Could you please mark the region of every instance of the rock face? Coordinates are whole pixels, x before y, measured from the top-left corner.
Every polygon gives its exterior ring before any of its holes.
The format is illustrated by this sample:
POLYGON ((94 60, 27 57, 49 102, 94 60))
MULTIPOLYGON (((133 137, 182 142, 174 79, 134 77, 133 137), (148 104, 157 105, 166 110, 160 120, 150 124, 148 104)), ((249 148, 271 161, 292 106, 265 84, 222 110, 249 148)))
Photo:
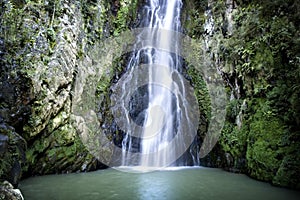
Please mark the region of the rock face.
POLYGON ((1 183, 0 184, 0 199, 11 200, 24 200, 24 199, 19 189, 14 189, 12 185, 9 182, 5 181, 1 183))
MULTIPOLYGON (((206 166, 221 167, 234 172, 243 172, 249 174, 251 177, 285 187, 300 188, 299 128, 299 89, 299 74, 294 74, 299 72, 299 56, 297 52, 299 48, 299 30, 294 27, 298 27, 299 5, 293 1, 284 2, 276 1, 266 3, 257 1, 250 2, 237 0, 220 1, 210 0, 204 2, 191 1, 187 4, 188 16, 185 25, 187 33, 192 37, 201 38, 204 42, 207 56, 204 58, 214 63, 221 74, 226 84, 228 99, 226 121, 219 142, 208 156, 201 160, 201 164, 206 166)), ((201 139, 203 132, 199 133, 201 139)))
MULTIPOLYGON (((23 1, 5 0, 0 2, 2 10, 0 16, 1 23, 0 32, 0 64, 1 68, 0 81, 0 179, 8 180, 16 187, 21 176, 38 175, 56 173, 63 173, 94 170, 106 167, 90 154, 86 147, 82 143, 81 138, 71 117, 72 94, 79 69, 87 67, 83 61, 88 49, 92 48, 94 44, 104 37, 115 35, 129 27, 129 23, 133 23, 133 10, 137 10, 137 1, 133 0, 114 1, 98 0, 74 0, 52 1, 45 0, 37 1, 23 1)), ((102 86, 107 91, 111 77, 103 77, 106 81, 102 86)))
POLYGON ((109 5, 106 1, 82 1, 70 0, 55 2, 46 0, 35 2, 21 3, 17 1, 1 1, 2 12, 0 17, 1 21, 0 50, 1 61, 0 94, 0 153, 1 163, 0 167, 1 179, 7 179, 16 186, 21 175, 21 165, 23 169, 23 175, 55 173, 93 170, 103 167, 85 148, 75 130, 70 119, 72 91, 72 84, 76 78, 77 62, 82 56, 87 46, 102 35, 104 24, 103 19, 109 5))
MULTIPOLYGON (((137 13, 139 0, 118 0, 114 1, 100 0, 71 0, 51 1, 47 0, 31 1, 1 0, 0 28, 0 179, 4 179, 17 186, 19 178, 31 175, 95 170, 104 167, 87 149, 82 143, 80 136, 72 118, 72 108, 74 85, 80 69, 87 66, 83 62, 88 50, 103 37, 116 36, 139 21, 140 17, 137 13)), ((221 167, 234 172, 244 172, 255 178, 285 187, 300 188, 299 129, 300 125, 299 60, 299 20, 299 5, 293 1, 274 1, 266 3, 258 1, 226 0, 189 1, 184 1, 185 11, 182 17, 186 33, 193 38, 201 39, 205 47, 205 59, 214 64, 222 76, 226 85, 228 100, 226 120, 220 140, 211 153, 201 161, 202 166, 221 167)), ((107 131, 106 135, 117 144, 121 145, 122 137, 107 110, 109 101, 109 87, 122 73, 124 62, 122 57, 114 63, 113 68, 107 71, 97 84, 96 92, 100 102, 98 106, 100 123, 107 131)), ((201 143, 209 125, 210 101, 203 77, 191 67, 187 67, 186 76, 194 85, 201 112, 198 139, 201 143)))
POLYGON ((84 46, 84 41, 80 41, 80 34, 83 34, 81 28, 83 24, 83 17, 80 8, 76 5, 76 1, 63 1, 59 4, 53 5, 56 10, 47 11, 47 7, 40 5, 32 5, 32 12, 26 13, 25 19, 28 28, 34 27, 34 30, 29 30, 35 38, 33 48, 37 46, 37 50, 42 52, 35 55, 27 55, 32 62, 30 67, 33 72, 30 78, 32 94, 33 98, 31 106, 32 112, 28 122, 23 128, 24 133, 29 147, 27 151, 27 168, 26 173, 31 174, 41 174, 67 172, 86 170, 86 165, 95 169, 97 165, 97 161, 91 156, 87 152, 76 134, 76 130, 72 125, 70 120, 71 104, 71 92, 73 80, 75 79, 76 64, 79 51, 81 51, 79 43, 84 46), (45 22, 34 19, 33 12, 46 21, 45 22), (51 11, 54 18, 50 17, 51 11), (46 25, 51 22, 50 26, 46 25))
POLYGON ((2 178, 6 179, 7 180, 15 186, 17 186, 22 173, 21 169, 21 165, 25 163, 25 156, 26 142, 20 135, 16 133, 14 128, 2 122, 1 124, 0 122, 0 150, 1 166, 1 170, 2 178))

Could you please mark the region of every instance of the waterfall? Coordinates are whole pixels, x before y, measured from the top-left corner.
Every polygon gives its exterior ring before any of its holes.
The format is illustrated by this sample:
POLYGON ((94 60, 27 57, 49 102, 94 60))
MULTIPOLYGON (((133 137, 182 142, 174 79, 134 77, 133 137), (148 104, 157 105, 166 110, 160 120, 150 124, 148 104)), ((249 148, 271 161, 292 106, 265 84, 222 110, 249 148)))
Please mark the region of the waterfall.
MULTIPOLYGON (((124 107, 129 106, 130 110, 126 117, 129 122, 131 118, 142 127, 137 136, 133 138, 133 132, 137 131, 129 127, 122 143, 122 166, 135 166, 159 168, 169 166, 175 163, 182 149, 187 149, 185 139, 185 134, 188 134, 189 111, 186 107, 188 103, 185 99, 186 90, 183 78, 177 74, 181 71, 182 63, 180 56, 180 45, 177 39, 181 28, 180 17, 182 4, 182 0, 149 0, 143 8, 143 18, 141 22, 142 28, 150 28, 140 34, 146 34, 147 47, 139 48, 144 41, 145 36, 136 39, 135 50, 130 59, 127 68, 127 73, 133 73, 138 68, 147 68, 138 76, 130 75, 131 82, 135 82, 138 84, 129 86, 125 81, 123 90, 126 94, 126 87, 133 87, 137 88, 133 96, 126 98, 130 98, 129 105, 123 104, 124 107), (141 78, 149 81, 145 84, 139 86, 138 83, 141 78), (139 155, 137 159, 132 159, 132 154, 139 151, 139 155), (155 47, 159 45, 166 47, 163 50, 155 47)), ((125 93, 121 98, 125 98, 125 93)))
MULTIPOLYGON (((176 119, 176 112, 181 110, 175 105, 175 110, 172 105, 177 103, 171 100, 173 95, 164 88, 172 88, 172 70, 178 68, 178 55, 173 56, 168 52, 156 50, 152 53, 150 51, 147 55, 152 66, 149 75, 149 80, 154 83, 161 82, 164 87, 160 87, 149 83, 149 102, 146 114, 144 125, 142 145, 142 152, 143 156, 141 160, 141 166, 154 167, 161 167, 167 165, 167 157, 174 157, 175 152, 167 152, 165 147, 173 137, 176 119), (152 158, 148 155, 154 152, 158 152, 161 151, 157 157, 152 158), (164 107, 164 111, 160 110, 164 107)), ((180 9, 182 4, 180 0, 163 1, 153 0, 150 4, 149 10, 150 16, 148 16, 150 20, 148 27, 154 28, 155 31, 149 35, 150 39, 154 46, 156 42, 159 43, 163 43, 167 47, 171 47, 172 37, 174 32, 163 32, 156 35, 155 30, 159 29, 179 31, 180 25, 180 9)))

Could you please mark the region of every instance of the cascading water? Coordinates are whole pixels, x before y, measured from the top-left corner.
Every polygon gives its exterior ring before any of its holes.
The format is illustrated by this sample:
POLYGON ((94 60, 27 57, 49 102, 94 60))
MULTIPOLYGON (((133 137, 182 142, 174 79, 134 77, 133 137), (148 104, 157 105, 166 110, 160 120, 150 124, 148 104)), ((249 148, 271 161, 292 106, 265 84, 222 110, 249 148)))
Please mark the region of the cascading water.
MULTIPOLYGON (((185 99, 186 90, 183 78, 175 75, 181 70, 180 45, 177 38, 181 28, 180 15, 182 4, 182 0, 151 0, 143 7, 144 17, 141 23, 143 28, 150 28, 145 31, 141 32, 142 38, 137 37, 135 50, 129 61, 127 68, 131 82, 137 83, 134 85, 130 84, 129 86, 126 80, 122 86, 123 96, 118 98, 131 99, 128 106, 125 102, 122 107, 129 107, 129 112, 125 116, 128 121, 128 125, 131 118, 142 127, 139 132, 137 137, 132 137, 132 133, 136 131, 129 127, 122 143, 122 166, 136 166, 160 168, 168 166, 173 163, 178 159, 178 154, 183 149, 187 149, 184 134, 189 133, 189 118, 187 112, 188 103, 185 99), (126 88, 132 87, 139 88, 133 97, 126 97, 126 88), (133 75, 137 67, 147 67, 145 73, 141 73, 137 76, 133 75), (140 79, 146 79, 148 84, 140 85, 138 83, 140 79), (145 41, 145 34, 148 46, 140 48, 145 41), (133 153, 139 152, 139 156, 133 159, 133 153), (155 48, 158 46, 164 46, 164 49, 155 48), (170 144, 173 147, 169 148, 170 144)), ((193 158, 194 161, 198 160, 193 158)))
MULTIPOLYGON (((174 157, 175 152, 166 152, 165 147, 173 137, 177 113, 181 110, 177 106, 173 107, 176 102, 172 101, 172 94, 164 89, 167 88, 172 88, 172 70, 177 69, 179 64, 177 55, 173 56, 168 52, 156 50, 153 52, 148 52, 147 55, 149 61, 152 65, 149 75, 150 82, 162 82, 164 87, 159 87, 149 83, 149 102, 146 114, 144 125, 142 145, 142 152, 144 155, 141 160, 141 166, 159 167, 168 165, 166 157, 174 157), (153 159, 146 155, 160 151, 162 152, 157 155, 160 156, 153 159), (164 111, 160 110, 163 108, 164 106, 164 111)), ((174 32, 166 32, 155 34, 156 29, 161 29, 179 31, 180 27, 180 20, 181 0, 162 1, 154 0, 150 2, 149 13, 152 16, 149 16, 150 22, 147 26, 153 28, 154 32, 149 35, 150 39, 153 43, 164 43, 167 47, 171 47, 172 37, 174 32)))

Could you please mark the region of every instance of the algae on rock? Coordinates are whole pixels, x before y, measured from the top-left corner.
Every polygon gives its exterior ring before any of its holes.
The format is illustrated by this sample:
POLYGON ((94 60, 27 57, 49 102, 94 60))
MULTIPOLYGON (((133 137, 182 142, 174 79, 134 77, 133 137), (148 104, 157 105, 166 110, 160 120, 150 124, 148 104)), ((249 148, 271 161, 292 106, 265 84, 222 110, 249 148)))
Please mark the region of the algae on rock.
MULTIPOLYGON (((73 85, 77 75, 78 67, 84 67, 84 65, 78 66, 78 61, 85 56, 87 49, 92 48, 93 44, 105 37, 109 36, 119 25, 119 18, 132 16, 125 12, 135 12, 137 1, 122 1, 116 11, 123 10, 116 19, 111 8, 115 2, 95 0, 91 1, 79 0, 47 1, 48 0, 22 2, 5 0, 1 2, 1 33, 0 38, 1 72, 0 93, 1 103, 0 107, 1 123, 6 123, 15 128, 16 133, 26 139, 28 149, 21 149, 26 152, 26 163, 22 158, 22 163, 25 176, 39 174, 57 173, 94 170, 103 167, 88 151, 81 141, 71 118, 72 95, 73 85)), ((5 172, 11 168, 9 159, 0 158, 8 162, 1 162, 1 171, 5 172)), ((3 138, 3 146, 7 145, 6 134, 3 138)), ((1 173, 1 178, 7 179, 1 173)), ((121 22, 129 25, 127 21, 121 22)), ((11 152, 12 156, 17 152, 11 152)))
POLYGON ((202 161, 202 165, 223 167, 231 171, 244 172, 257 179, 267 181, 277 185, 299 189, 300 160, 299 153, 299 100, 300 60, 299 50, 300 44, 299 39, 299 20, 295 20, 299 17, 299 1, 285 1, 277 0, 272 2, 229 0, 225 1, 215 0, 209 0, 205 9, 201 7, 192 9, 190 13, 186 12, 189 17, 185 17, 185 29, 190 36, 203 39, 211 56, 206 58, 214 61, 222 76, 227 86, 228 98, 227 119, 219 141, 212 152, 202 161), (206 22, 199 27, 199 22, 203 22, 206 22))

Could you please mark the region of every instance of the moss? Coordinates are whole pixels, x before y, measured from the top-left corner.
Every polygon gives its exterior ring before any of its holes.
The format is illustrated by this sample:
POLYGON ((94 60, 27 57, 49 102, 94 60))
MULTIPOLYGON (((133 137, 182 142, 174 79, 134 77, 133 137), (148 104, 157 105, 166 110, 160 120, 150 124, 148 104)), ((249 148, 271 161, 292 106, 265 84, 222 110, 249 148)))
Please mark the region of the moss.
POLYGON ((115 36, 117 36, 122 32, 129 29, 130 28, 130 24, 135 20, 136 16, 137 6, 138 1, 136 0, 120 0, 118 5, 117 5, 119 8, 116 16, 114 17, 113 18, 113 23, 114 27, 113 34, 115 36))
POLYGON ((83 42, 87 42, 88 45, 91 45, 95 43, 95 42, 103 37, 103 33, 108 14, 109 8, 107 1, 95 1, 83 0, 81 3, 80 8, 83 15, 84 24, 83 25, 84 27, 85 37, 80 39, 82 39, 86 41, 81 41, 77 44, 83 48, 84 48, 84 44, 80 43, 83 42))
MULTIPOLYGON (((249 126, 246 120, 241 123, 241 125, 237 125, 236 121, 240 114, 245 112, 244 108, 243 108, 241 100, 235 99, 231 99, 227 105, 226 119, 219 141, 221 148, 227 156, 229 156, 233 159, 229 162, 225 155, 224 159, 227 161, 223 163, 223 167, 231 169, 235 171, 246 172, 245 159, 246 152, 247 148, 247 141, 249 130, 249 126)), ((245 118, 244 114, 243 113, 243 118, 245 118)))
POLYGON ((261 180, 267 181, 271 181, 276 174, 279 168, 283 157, 286 150, 283 145, 282 140, 287 131, 285 125, 273 115, 271 110, 264 100, 259 100, 257 105, 251 105, 256 106, 257 110, 255 114, 250 118, 249 125, 249 131, 247 153, 246 157, 247 159, 247 165, 249 172, 251 176, 261 180))
MULTIPOLYGON (((204 31, 203 25, 206 18, 205 14, 206 8, 196 6, 185 12, 183 17, 185 26, 189 35, 196 38, 203 38, 208 46, 206 50, 210 56, 210 61, 214 62, 220 70, 229 90, 228 94, 232 95, 227 108, 226 122, 219 143, 211 154, 217 153, 223 160, 222 152, 233 157, 235 167, 239 159, 246 159, 247 170, 250 175, 258 179, 272 182, 278 185, 297 188, 299 184, 298 177, 300 167, 298 146, 300 128, 299 111, 299 63, 299 30, 294 29, 300 23, 296 20, 300 13, 295 11, 300 7, 293 1, 284 1, 278 0, 266 3, 261 1, 232 1, 234 9, 229 15, 225 1, 216 0, 209 2, 214 25, 213 34, 208 36, 204 31), (241 110, 241 103, 245 98, 247 102, 247 109, 241 110), (240 125, 237 124, 237 117, 242 116, 240 125), (227 32, 229 22, 233 30, 227 32)), ((196 5, 202 3, 197 1, 190 1, 186 4, 196 5)), ((208 1, 203 4, 208 5, 208 1)))
POLYGON ((300 157, 299 146, 298 149, 292 154, 285 156, 283 160, 282 160, 279 168, 272 182, 275 185, 297 189, 299 190, 300 188, 300 169, 299 165, 300 161, 300 157))
POLYGON ((48 137, 43 136, 39 139, 34 141, 35 142, 31 145, 26 153, 27 163, 24 169, 26 175, 39 174, 46 174, 66 172, 71 172, 80 171, 81 167, 84 162, 91 162, 93 158, 82 143, 81 139, 77 135, 74 130, 71 126, 67 124, 67 125, 60 127, 52 132, 48 137))
POLYGON ((211 108, 211 103, 209 93, 205 82, 203 78, 199 73, 193 66, 189 66, 187 70, 188 79, 192 80, 191 81, 191 85, 193 86, 195 94, 196 99, 198 100, 199 108, 201 115, 204 116, 205 119, 209 119, 210 118, 211 108))
POLYGON ((204 13, 207 7, 207 1, 191 1, 185 0, 183 5, 184 5, 182 16, 183 26, 189 36, 193 38, 198 38, 204 33, 204 29, 203 24, 205 23, 206 17, 204 13))
POLYGON ((247 145, 246 146, 247 142, 248 130, 246 125, 245 125, 240 129, 232 123, 226 122, 223 129, 221 134, 220 143, 222 147, 225 152, 229 152, 234 158, 244 157, 243 156, 245 153, 247 145))

